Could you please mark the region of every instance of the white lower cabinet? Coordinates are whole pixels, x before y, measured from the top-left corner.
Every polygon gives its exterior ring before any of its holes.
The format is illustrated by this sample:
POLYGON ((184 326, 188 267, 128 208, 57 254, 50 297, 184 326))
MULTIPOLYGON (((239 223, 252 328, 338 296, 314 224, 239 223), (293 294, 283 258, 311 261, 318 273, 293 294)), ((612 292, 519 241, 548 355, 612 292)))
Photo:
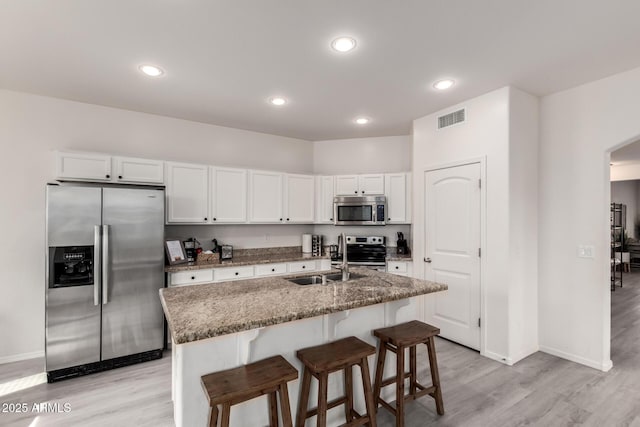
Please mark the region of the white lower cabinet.
POLYGON ((297 261, 286 263, 276 263, 252 265, 232 267, 220 267, 216 268, 184 271, 168 273, 168 285, 171 287, 214 282, 222 282, 245 279, 283 275, 294 273, 299 273, 331 270, 331 263, 330 259, 324 259, 314 260, 297 261))
POLYGON ((255 277, 261 277, 278 275, 287 274, 287 263, 279 263, 277 264, 261 264, 255 266, 255 277))
POLYGON ((412 261, 387 261, 387 272, 395 275, 411 277, 412 275, 412 261))
POLYGON ((213 281, 218 282, 236 280, 245 279, 249 278, 254 277, 254 266, 240 266, 238 267, 233 267, 217 268, 213 270, 213 281))
POLYGON ((213 281, 213 269, 202 269, 200 270, 194 270, 177 272, 169 274, 169 286, 181 286, 188 285, 211 282, 213 281))

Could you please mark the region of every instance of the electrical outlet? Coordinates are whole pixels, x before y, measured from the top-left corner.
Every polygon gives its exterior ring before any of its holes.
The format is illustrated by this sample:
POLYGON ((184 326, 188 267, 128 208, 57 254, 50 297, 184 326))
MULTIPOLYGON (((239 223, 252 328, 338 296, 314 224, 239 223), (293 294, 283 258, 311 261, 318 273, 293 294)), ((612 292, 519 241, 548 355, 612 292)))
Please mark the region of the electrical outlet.
POLYGON ((578 248, 578 257, 583 258, 594 258, 595 249, 594 246, 588 245, 579 245, 578 248))

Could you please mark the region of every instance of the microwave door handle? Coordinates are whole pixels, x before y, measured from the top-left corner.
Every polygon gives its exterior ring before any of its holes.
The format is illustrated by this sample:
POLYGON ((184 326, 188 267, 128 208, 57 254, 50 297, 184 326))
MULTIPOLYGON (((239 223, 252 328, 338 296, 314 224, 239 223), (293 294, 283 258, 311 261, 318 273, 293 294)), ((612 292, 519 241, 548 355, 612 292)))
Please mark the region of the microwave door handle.
POLYGON ((108 296, 109 274, 110 261, 109 258, 109 239, 110 225, 103 225, 102 250, 102 304, 105 305, 108 303, 108 296))
POLYGON ((98 225, 94 225, 94 256, 93 263, 94 285, 94 306, 100 305, 101 276, 101 243, 101 227, 98 225))

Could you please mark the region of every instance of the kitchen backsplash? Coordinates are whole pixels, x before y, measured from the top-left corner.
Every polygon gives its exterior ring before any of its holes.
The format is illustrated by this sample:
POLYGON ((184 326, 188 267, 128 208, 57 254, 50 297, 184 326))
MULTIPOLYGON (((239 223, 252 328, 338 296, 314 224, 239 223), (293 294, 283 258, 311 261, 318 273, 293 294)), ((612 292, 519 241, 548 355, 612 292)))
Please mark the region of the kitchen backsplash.
POLYGON ((411 225, 360 226, 306 225, 243 225, 177 225, 165 226, 165 237, 170 238, 178 238, 182 240, 192 237, 196 237, 205 250, 212 249, 212 239, 216 238, 219 244, 229 244, 239 249, 244 248, 262 248, 296 246, 302 246, 302 233, 321 234, 324 238, 323 245, 337 244, 339 234, 343 232, 349 235, 376 235, 385 236, 387 246, 396 246, 397 232, 403 232, 411 248, 411 225))

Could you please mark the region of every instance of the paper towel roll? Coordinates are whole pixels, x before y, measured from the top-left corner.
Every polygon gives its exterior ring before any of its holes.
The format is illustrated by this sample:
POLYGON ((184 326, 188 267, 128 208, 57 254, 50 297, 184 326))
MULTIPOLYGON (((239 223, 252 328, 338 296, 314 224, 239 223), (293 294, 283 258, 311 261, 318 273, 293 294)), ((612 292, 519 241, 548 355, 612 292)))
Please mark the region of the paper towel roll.
POLYGON ((311 253, 312 251, 312 235, 310 234, 303 234, 302 237, 302 252, 305 253, 311 253))

